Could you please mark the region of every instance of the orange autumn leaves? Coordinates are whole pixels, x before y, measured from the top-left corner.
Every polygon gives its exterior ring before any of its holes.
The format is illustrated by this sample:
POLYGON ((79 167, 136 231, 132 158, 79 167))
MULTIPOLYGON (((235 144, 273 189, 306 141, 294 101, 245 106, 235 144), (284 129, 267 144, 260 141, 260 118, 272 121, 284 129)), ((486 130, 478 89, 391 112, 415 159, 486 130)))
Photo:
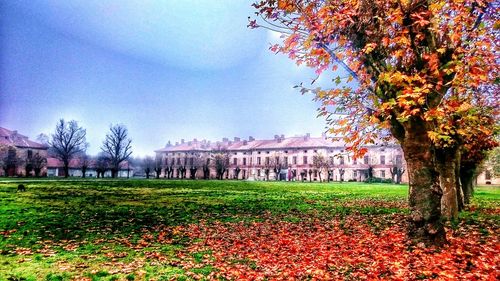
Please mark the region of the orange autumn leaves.
POLYGON ((498 45, 499 6, 490 1, 465 0, 453 1, 345 0, 341 1, 297 0, 269 0, 256 2, 254 6, 265 20, 262 26, 283 33, 283 44, 271 46, 273 51, 286 54, 298 64, 305 63, 320 73, 326 70, 334 71, 338 65, 345 64, 353 74, 333 83, 340 91, 322 91, 327 95, 315 96, 322 104, 319 115, 327 117, 331 134, 345 136, 346 141, 353 143, 352 150, 359 154, 361 147, 385 135, 389 127, 394 125, 394 120, 403 125, 411 118, 430 123, 428 131, 430 138, 437 147, 455 145, 469 136, 461 134, 473 127, 481 126, 493 131, 490 121, 478 125, 482 115, 498 118, 498 111, 483 112, 479 110, 461 111, 464 115, 459 117, 466 120, 471 114, 478 118, 473 122, 458 122, 445 117, 458 111, 465 105, 493 109, 499 107, 498 90, 498 54, 495 50, 498 45), (358 84, 353 87, 349 83, 354 75, 358 84), (474 95, 484 96, 479 103, 474 95), (349 95, 343 95, 345 89, 349 89, 349 95), (340 113, 340 118, 333 117, 340 113), (486 86, 493 90, 485 90, 486 86))
POLYGON ((390 215, 383 218, 352 216, 327 220, 306 220, 296 223, 267 219, 261 222, 220 222, 195 224, 184 227, 184 235, 188 236, 192 242, 179 256, 182 260, 181 265, 188 270, 209 266, 215 269, 207 278, 212 279, 249 280, 387 280, 407 280, 424 279, 447 280, 494 280, 498 277, 497 267, 500 261, 497 253, 500 249, 498 238, 490 228, 491 236, 484 237, 476 227, 468 226, 451 231, 456 237, 449 237, 450 244, 439 250, 410 244, 402 230, 406 228, 406 222, 401 215, 390 215), (201 258, 195 262, 193 256, 198 254, 201 258))

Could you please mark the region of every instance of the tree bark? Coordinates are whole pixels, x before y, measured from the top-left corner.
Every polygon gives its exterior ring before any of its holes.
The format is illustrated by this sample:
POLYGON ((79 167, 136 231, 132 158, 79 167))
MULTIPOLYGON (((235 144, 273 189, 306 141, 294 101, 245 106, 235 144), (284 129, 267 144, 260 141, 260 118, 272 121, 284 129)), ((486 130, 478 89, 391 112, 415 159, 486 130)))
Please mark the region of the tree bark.
POLYGON ((442 193, 439 180, 439 175, 435 168, 433 151, 431 142, 427 135, 427 131, 425 127, 417 122, 410 122, 405 127, 405 133, 401 135, 400 141, 403 149, 407 164, 409 180, 409 189, 410 223, 409 235, 417 240, 432 244, 442 244, 446 242, 444 227, 441 218, 441 201, 442 193))
POLYGON ((474 181, 476 168, 471 166, 464 166, 460 168, 460 178, 462 185, 463 199, 464 205, 466 205, 470 204, 470 200, 472 196, 474 187, 474 181))
POLYGON ((457 188, 459 185, 459 180, 457 183, 457 178, 456 172, 459 159, 459 154, 456 148, 449 148, 447 149, 440 149, 435 151, 436 164, 439 174, 439 178, 441 189, 443 193, 441 199, 441 211, 442 217, 449 220, 458 218, 458 197, 457 188))
POLYGON ((64 177, 67 178, 69 177, 69 161, 63 161, 63 165, 64 177))

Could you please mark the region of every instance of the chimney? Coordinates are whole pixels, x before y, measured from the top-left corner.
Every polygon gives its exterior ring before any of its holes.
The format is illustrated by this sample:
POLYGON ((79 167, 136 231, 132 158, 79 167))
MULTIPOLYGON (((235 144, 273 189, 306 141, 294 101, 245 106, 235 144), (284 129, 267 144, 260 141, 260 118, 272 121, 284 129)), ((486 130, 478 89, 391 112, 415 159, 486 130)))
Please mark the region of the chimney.
POLYGON ((283 133, 281 136, 281 139, 284 139, 285 137, 285 135, 283 133))
POLYGON ((181 139, 181 144, 184 144, 185 140, 183 139, 181 139))
POLYGON ((191 146, 192 144, 191 140, 190 142, 189 140, 188 145, 191 146))
POLYGON ((169 140, 166 145, 165 147, 168 147, 172 146, 172 145, 170 141, 171 140, 169 140))
POLYGON ((228 142, 228 138, 223 138, 222 141, 224 142, 228 142))
POLYGON ((304 136, 304 140, 308 140, 310 137, 310 133, 308 133, 304 136))
POLYGON ((248 141, 247 143, 247 140, 243 140, 243 145, 247 145, 248 141))
POLYGON ((18 133, 17 129, 16 131, 15 129, 13 132, 12 130, 12 135, 17 135, 18 133))
POLYGON ((240 138, 238 137, 234 137, 234 142, 239 142, 240 140, 240 138))
POLYGON ((179 142, 177 142, 176 141, 175 146, 178 146, 179 144, 179 142))
POLYGON ((254 141, 255 140, 254 137, 250 136, 249 137, 249 141, 254 141))
POLYGON ((274 135, 274 139, 277 140, 279 139, 279 135, 274 135))
POLYGON ((194 143, 197 143, 198 141, 195 137, 193 140, 194 143))
POLYGON ((325 139, 327 138, 326 134, 324 131, 322 134, 322 138, 325 139))

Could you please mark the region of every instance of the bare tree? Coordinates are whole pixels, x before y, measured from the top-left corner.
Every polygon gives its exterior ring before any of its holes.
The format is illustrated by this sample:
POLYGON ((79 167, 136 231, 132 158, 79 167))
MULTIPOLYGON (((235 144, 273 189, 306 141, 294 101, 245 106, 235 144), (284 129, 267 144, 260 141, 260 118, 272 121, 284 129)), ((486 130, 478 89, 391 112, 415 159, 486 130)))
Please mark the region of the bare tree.
POLYGON ((82 174, 82 178, 85 178, 87 170, 90 165, 90 160, 91 162, 90 156, 89 156, 84 152, 83 152, 79 154, 78 159, 78 165, 80 169, 82 174))
POLYGON ((157 155, 155 158, 155 168, 154 168, 156 179, 159 179, 162 171, 162 160, 161 156, 157 155))
MULTIPOLYGON (((196 179, 196 173, 200 167, 203 168, 206 166, 208 170, 207 158, 205 154, 206 153, 199 152, 195 152, 192 157, 192 164, 190 168, 190 175, 191 179, 196 179)), ((208 175, 205 175, 205 169, 204 171, 204 179, 208 178, 208 175)))
POLYGON ((400 184, 402 179, 402 176, 405 172, 402 155, 395 155, 391 161, 392 166, 390 170, 393 183, 400 184))
POLYGON ((321 177, 323 170, 328 168, 328 161, 326 157, 320 153, 316 153, 313 157, 313 161, 312 166, 318 173, 320 183, 321 181, 322 183, 322 177, 321 177))
POLYGON ((104 178, 104 176, 105 172, 109 169, 110 163, 108 157, 102 153, 100 153, 97 157, 95 161, 95 167, 97 175, 97 178, 101 177, 104 178))
POLYGON ((110 133, 107 134, 102 146, 101 149, 107 156, 109 158, 110 162, 112 177, 115 179, 120 168, 121 163, 127 160, 130 156, 132 154, 131 139, 128 138, 128 131, 124 125, 118 124, 110 127, 110 133))
POLYGON ((229 164, 230 158, 229 152, 223 147, 219 146, 212 154, 212 157, 214 164, 216 172, 217 179, 218 179, 222 180, 224 176, 228 171, 229 164))
POLYGON ((269 181, 269 179, 270 171, 275 169, 276 163, 276 159, 273 157, 266 156, 264 159, 264 173, 267 181, 269 181))
POLYGON ((47 160, 46 157, 41 156, 40 153, 35 153, 33 157, 30 160, 35 176, 35 177, 39 177, 42 170, 46 165, 47 164, 47 160))
POLYGON ((150 174, 154 167, 155 163, 152 157, 150 156, 145 156, 142 162, 143 169, 147 179, 151 178, 150 177, 150 174))
POLYGON ((48 142, 55 157, 63 162, 64 174, 65 178, 69 176, 69 164, 70 160, 80 153, 84 152, 88 146, 88 143, 86 141, 86 130, 81 127, 79 127, 77 121, 73 120, 66 122, 61 118, 56 126, 55 133, 51 135, 49 142, 48 142))
POLYGON ((282 156, 281 158, 280 155, 275 153, 271 160, 271 164, 273 168, 273 171, 275 175, 275 180, 279 180, 279 176, 281 172, 282 169, 286 168, 286 164, 282 156))

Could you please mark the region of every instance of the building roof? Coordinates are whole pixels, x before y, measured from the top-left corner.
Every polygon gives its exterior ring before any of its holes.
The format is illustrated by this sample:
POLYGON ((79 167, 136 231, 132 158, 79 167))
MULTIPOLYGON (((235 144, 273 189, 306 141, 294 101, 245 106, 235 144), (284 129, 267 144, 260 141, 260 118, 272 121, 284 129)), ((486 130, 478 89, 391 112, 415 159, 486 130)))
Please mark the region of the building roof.
POLYGON ((12 145, 19 148, 24 148, 43 149, 47 149, 49 148, 45 145, 29 140, 28 137, 18 133, 18 132, 14 130, 14 131, 6 129, 7 128, 0 127, 0 145, 12 145))
POLYGON ((324 148, 342 148, 347 145, 340 139, 332 139, 324 137, 310 137, 309 134, 304 136, 292 137, 285 138, 282 134, 281 136, 276 135, 274 139, 262 140, 256 140, 250 137, 249 140, 242 140, 236 137, 233 142, 226 139, 220 142, 208 142, 204 140, 200 142, 195 140, 187 142, 182 141, 174 145, 168 144, 163 148, 154 151, 157 152, 166 152, 199 151, 206 151, 215 150, 221 147, 231 151, 248 150, 262 150, 291 149, 324 148))

